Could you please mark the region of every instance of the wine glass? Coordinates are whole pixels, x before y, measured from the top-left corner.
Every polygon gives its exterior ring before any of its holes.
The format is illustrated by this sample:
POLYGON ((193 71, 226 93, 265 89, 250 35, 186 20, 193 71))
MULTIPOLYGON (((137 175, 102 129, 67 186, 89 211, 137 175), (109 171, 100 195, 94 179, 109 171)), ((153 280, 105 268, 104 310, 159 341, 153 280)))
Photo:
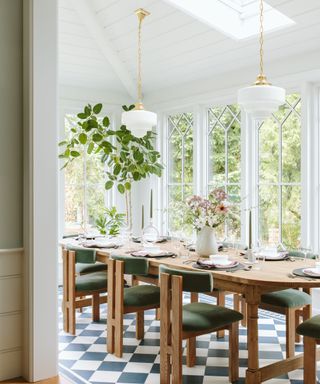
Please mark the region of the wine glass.
POLYGON ((311 259, 313 253, 312 248, 310 245, 305 246, 307 247, 301 247, 300 246, 299 251, 302 253, 304 262, 305 262, 305 264, 308 259, 308 255, 311 259))
POLYGON ((262 268, 262 264, 264 263, 266 259, 266 255, 263 251, 263 248, 261 247, 261 243, 258 239, 257 241, 253 247, 252 252, 254 256, 253 258, 254 262, 253 265, 253 269, 259 270, 262 268))

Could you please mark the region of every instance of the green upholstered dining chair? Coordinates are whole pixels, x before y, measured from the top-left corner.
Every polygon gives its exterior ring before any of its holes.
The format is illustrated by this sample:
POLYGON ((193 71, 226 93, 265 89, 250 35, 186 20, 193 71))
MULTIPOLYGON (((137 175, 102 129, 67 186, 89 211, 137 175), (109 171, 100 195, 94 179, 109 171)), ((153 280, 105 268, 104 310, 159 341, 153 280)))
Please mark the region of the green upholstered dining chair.
POLYGON ((303 336, 304 342, 304 384, 317 384, 317 377, 316 373, 317 369, 317 347, 320 343, 320 315, 311 318, 300 324, 297 328, 297 333, 302 336, 303 336))
POLYGON ((112 255, 108 262, 108 303, 107 326, 107 351, 114 354, 118 357, 122 357, 123 349, 123 320, 124 314, 131 313, 136 313, 136 338, 141 340, 144 336, 144 310, 155 309, 160 307, 160 289, 158 286, 146 284, 142 285, 135 285, 128 288, 124 288, 124 274, 129 275, 148 276, 149 263, 146 258, 136 257, 125 255, 112 255))
POLYGON ((96 250, 74 246, 67 245, 66 249, 73 251, 79 251, 76 261, 75 270, 76 270, 76 274, 80 275, 94 272, 105 271, 107 270, 107 266, 106 263, 103 263, 96 260, 96 250))
POLYGON ((220 306, 198 302, 198 293, 205 293, 213 291, 213 281, 211 273, 177 270, 160 265, 160 274, 161 303, 160 312, 160 384, 170 383, 170 373, 172 376, 172 384, 178 384, 182 383, 182 340, 187 339, 187 365, 190 367, 194 366, 196 358, 196 337, 201 335, 219 331, 219 330, 224 329, 229 331, 229 376, 230 382, 238 381, 239 375, 239 353, 238 334, 239 322, 242 318, 242 314, 236 311, 220 306), (191 303, 183 305, 183 292, 191 292, 191 303))
POLYGON ((222 244, 223 248, 234 248, 240 250, 247 250, 248 248, 248 247, 245 243, 237 242, 237 241, 233 243, 232 242, 224 241, 222 244))
MULTIPOLYGON (((286 358, 293 357, 295 353, 295 341, 299 342, 299 337, 296 332, 296 328, 300 323, 302 317, 305 321, 310 317, 312 300, 310 295, 310 291, 306 292, 296 289, 287 289, 285 290, 263 294, 261 297, 261 301, 260 308, 273 312, 284 314, 286 318, 286 358)), ((289 256, 300 258, 305 256, 301 252, 293 250, 289 252, 289 256)), ((307 258, 314 258, 313 254, 308 254, 307 258)))
POLYGON ((92 305, 93 321, 100 321, 100 304, 107 302, 107 296, 102 294, 107 292, 107 273, 106 269, 95 271, 90 273, 80 274, 76 271, 77 264, 90 265, 94 265, 95 261, 95 251, 86 249, 77 248, 75 249, 63 249, 63 297, 62 304, 64 331, 75 335, 75 312, 77 308, 87 307, 92 305))
MULTIPOLYGON (((296 332, 296 328, 302 319, 307 320, 311 311, 311 305, 312 301, 309 292, 305 292, 295 289, 287 289, 285 290, 262 294, 261 299, 260 308, 273 312, 285 315, 286 319, 286 358, 293 357, 295 353, 295 342, 299 342, 299 336, 296 332)), ((246 327, 246 306, 244 298, 242 296, 240 300, 241 306, 241 311, 244 315, 244 320, 242 325, 246 327)), ((289 257, 295 257, 300 258, 304 256, 301 252, 293 250, 289 252, 289 257)), ((313 254, 309 254, 308 257, 313 259, 313 254)))

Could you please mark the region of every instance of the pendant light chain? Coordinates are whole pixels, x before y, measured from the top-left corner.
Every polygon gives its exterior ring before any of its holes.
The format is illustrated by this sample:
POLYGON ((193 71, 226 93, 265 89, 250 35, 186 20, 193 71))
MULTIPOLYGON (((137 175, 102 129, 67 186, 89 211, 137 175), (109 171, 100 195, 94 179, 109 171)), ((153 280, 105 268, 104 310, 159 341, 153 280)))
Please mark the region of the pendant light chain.
POLYGON ((141 104, 142 102, 142 51, 141 36, 142 22, 143 18, 139 17, 138 39, 138 103, 141 104))
POLYGON ((260 46, 260 75, 263 76, 264 76, 264 60, 263 62, 264 56, 264 5, 263 0, 261 0, 260 3, 260 46))
POLYGON ((264 73, 264 4, 263 0, 260 0, 260 10, 259 12, 260 16, 259 21, 260 19, 260 29, 259 33, 260 35, 259 39, 260 51, 260 72, 256 80, 255 85, 270 85, 272 84, 268 83, 267 79, 264 73))

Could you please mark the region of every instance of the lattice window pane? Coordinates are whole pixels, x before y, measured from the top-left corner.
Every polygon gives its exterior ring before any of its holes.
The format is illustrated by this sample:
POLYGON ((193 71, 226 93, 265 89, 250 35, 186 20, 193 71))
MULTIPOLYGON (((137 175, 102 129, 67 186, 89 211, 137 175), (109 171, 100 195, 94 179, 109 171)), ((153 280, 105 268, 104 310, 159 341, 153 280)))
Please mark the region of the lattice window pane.
POLYGON ((191 226, 185 225, 185 219, 186 211, 185 202, 186 198, 193 194, 193 113, 182 113, 168 116, 168 141, 167 145, 168 151, 168 159, 167 157, 168 171, 167 179, 168 195, 167 216, 169 232, 182 232, 191 234, 192 230, 191 226))
POLYGON ((208 138, 209 142, 209 183, 213 185, 224 185, 226 180, 225 179, 226 175, 225 162, 225 131, 223 127, 217 125, 214 128, 208 138))
POLYGON ((301 186, 283 186, 282 189, 282 240, 284 244, 288 244, 295 248, 299 246, 300 231, 301 213, 301 186))
POLYGON ((278 202, 279 186, 259 186, 259 195, 260 199, 259 204, 259 216, 260 220, 259 224, 260 234, 260 239, 264 243, 268 243, 277 244, 279 240, 279 206, 278 202))
POLYGON ((241 134, 240 109, 238 105, 229 105, 227 106, 214 106, 208 110, 208 126, 207 130, 208 156, 208 191, 215 187, 223 187, 237 206, 234 217, 216 230, 218 237, 223 238, 233 236, 240 238, 240 188, 241 166, 241 134))
POLYGON ((259 174, 260 182, 267 183, 277 183, 279 178, 279 126, 278 122, 272 119, 270 119, 265 122, 261 125, 259 132, 259 174))
POLYGON ((301 117, 301 98, 299 94, 288 95, 286 104, 280 107, 278 111, 269 119, 260 125, 259 131, 259 225, 260 237, 263 241, 277 243, 282 241, 286 246, 294 248, 300 246, 301 226, 301 117))

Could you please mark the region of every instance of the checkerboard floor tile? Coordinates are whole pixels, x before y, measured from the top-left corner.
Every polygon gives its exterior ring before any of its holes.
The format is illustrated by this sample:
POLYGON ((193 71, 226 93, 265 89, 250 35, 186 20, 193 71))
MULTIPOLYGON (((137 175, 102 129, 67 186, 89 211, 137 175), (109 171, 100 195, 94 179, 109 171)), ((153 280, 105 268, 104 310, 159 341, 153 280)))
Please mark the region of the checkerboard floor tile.
MULTIPOLYGON (((139 341, 135 339, 135 316, 131 314, 125 316, 124 349, 124 356, 120 359, 106 352, 106 305, 101 305, 101 320, 98 324, 91 321, 91 307, 77 314, 76 337, 65 334, 62 329, 62 315, 60 311, 59 360, 60 373, 76 384, 113 384, 118 383, 143 384, 159 384, 160 359, 159 353, 160 337, 160 322, 156 321, 154 311, 148 311, 145 316, 145 339, 139 341)), ((197 358, 195 367, 189 369, 185 364, 185 348, 183 359, 183 384, 228 384, 228 335, 223 339, 217 339, 215 334, 197 337, 197 358)), ((285 356, 285 322, 283 316, 265 311, 259 311, 259 356, 261 367, 285 356)), ((240 327, 240 377, 239 384, 243 384, 247 362, 246 328, 240 327)), ((300 369, 278 378, 265 382, 269 384, 303 384, 303 374, 300 369)), ((200 300, 214 303, 214 299, 203 295, 200 300)), ((303 350, 302 345, 297 345, 296 349, 299 353, 303 350)), ((227 305, 232 306, 231 298, 227 297, 227 305)), ((185 298, 188 301, 187 294, 185 298)))

